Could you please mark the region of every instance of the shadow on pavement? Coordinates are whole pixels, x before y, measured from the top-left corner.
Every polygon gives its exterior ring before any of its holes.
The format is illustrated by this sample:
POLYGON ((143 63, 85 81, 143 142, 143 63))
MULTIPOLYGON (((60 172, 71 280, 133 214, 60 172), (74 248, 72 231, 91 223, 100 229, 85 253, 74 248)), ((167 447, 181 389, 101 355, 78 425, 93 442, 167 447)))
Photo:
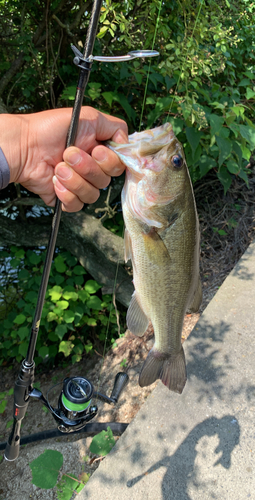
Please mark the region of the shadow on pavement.
POLYGON ((162 483, 162 499, 169 500, 169 492, 172 492, 171 499, 180 498, 184 500, 192 500, 188 493, 188 488, 191 483, 196 487, 201 486, 201 476, 199 467, 196 463, 196 459, 198 454, 197 448, 201 439, 206 436, 210 437, 214 436, 218 437, 219 442, 214 450, 208 450, 210 444, 210 440, 207 447, 207 454, 213 453, 215 456, 215 460, 212 466, 215 467, 220 464, 226 469, 230 469, 231 465, 231 454, 239 442, 240 436, 240 427, 236 418, 232 415, 228 415, 221 418, 211 417, 205 420, 194 427, 181 444, 173 455, 164 457, 157 462, 142 474, 128 481, 127 486, 131 488, 142 479, 146 476, 162 468, 166 471, 162 483))

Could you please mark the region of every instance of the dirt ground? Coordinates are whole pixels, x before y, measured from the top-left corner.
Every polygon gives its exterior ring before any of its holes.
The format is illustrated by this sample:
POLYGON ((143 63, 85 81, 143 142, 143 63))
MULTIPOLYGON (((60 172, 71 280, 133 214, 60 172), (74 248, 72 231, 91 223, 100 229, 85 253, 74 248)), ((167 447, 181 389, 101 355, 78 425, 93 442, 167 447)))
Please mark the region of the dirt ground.
MULTIPOLYGON (((196 185, 195 192, 201 228, 201 273, 203 288, 203 303, 198 314, 186 315, 183 328, 183 342, 188 337, 204 309, 255 236, 255 175, 253 172, 248 189, 241 180, 236 179, 225 197, 218 182, 213 175, 205 183, 201 182, 196 185), (226 235, 219 234, 219 230, 225 231, 226 235)), ((55 369, 36 376, 36 382, 40 382, 40 390, 45 394, 55 384, 70 376, 79 375, 87 377, 99 391, 110 396, 115 376, 120 370, 129 374, 129 382, 115 407, 98 402, 99 411, 96 422, 118 422, 129 423, 135 416, 137 412, 156 384, 142 389, 138 384, 138 375, 144 360, 153 344, 153 330, 151 325, 143 338, 137 338, 129 332, 117 341, 117 347, 108 353, 104 359, 97 355, 89 360, 85 358, 78 364, 62 369, 55 369)), ((29 463, 46 449, 56 449, 64 455, 64 463, 59 477, 64 474, 75 475, 78 479, 84 472, 92 474, 101 461, 89 452, 89 446, 92 438, 80 434, 75 436, 69 435, 27 445, 21 447, 20 456, 15 462, 2 461, 0 465, 0 500, 57 499, 57 489, 48 490, 40 489, 31 483, 32 476, 29 463)), ((22 437, 31 434, 56 427, 55 422, 49 414, 42 410, 42 405, 37 401, 31 401, 22 426, 22 437)), ((19 370, 18 364, 11 369, 0 368, 0 392, 9 390, 13 386, 19 370)), ((12 419, 12 396, 9 396, 5 411, 0 420, 0 442, 6 441, 9 434, 8 422, 12 419)), ((61 384, 51 392, 53 406, 57 396, 60 392, 61 384)))

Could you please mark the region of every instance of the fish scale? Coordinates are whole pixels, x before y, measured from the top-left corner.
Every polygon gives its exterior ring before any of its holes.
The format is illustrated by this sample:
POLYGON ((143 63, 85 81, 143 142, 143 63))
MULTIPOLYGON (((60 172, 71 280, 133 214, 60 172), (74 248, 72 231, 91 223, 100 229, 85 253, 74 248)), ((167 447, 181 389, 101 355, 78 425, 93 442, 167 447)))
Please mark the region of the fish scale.
POLYGON ((150 385, 158 378, 172 391, 181 393, 186 383, 186 370, 185 359, 181 338, 184 315, 187 309, 198 310, 202 297, 199 270, 200 237, 198 220, 192 186, 182 147, 173 132, 169 123, 151 130, 130 135, 128 145, 110 143, 109 147, 115 151, 127 168, 126 180, 122 193, 122 206, 125 225, 125 257, 132 260, 135 291, 127 313, 127 325, 132 333, 141 336, 145 333, 150 319, 154 328, 155 342, 145 361, 140 374, 139 383, 142 387, 150 385))

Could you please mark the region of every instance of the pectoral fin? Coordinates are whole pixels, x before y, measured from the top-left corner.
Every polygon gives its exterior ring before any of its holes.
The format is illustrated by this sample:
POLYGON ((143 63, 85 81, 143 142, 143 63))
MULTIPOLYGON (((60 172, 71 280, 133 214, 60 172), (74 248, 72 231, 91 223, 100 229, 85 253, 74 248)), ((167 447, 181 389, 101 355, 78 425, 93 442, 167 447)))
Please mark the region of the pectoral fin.
POLYGON ((127 312, 127 318, 126 316, 127 325, 128 329, 135 335, 139 336, 143 336, 148 327, 149 321, 147 317, 143 311, 139 303, 139 299, 137 298, 137 294, 138 293, 134 292, 127 312))
POLYGON ((132 245, 130 236, 128 231, 125 228, 124 237, 124 255, 125 263, 129 261, 127 260, 132 260, 132 245))
POLYGON ((156 231, 153 228, 148 234, 142 234, 144 242, 146 252, 152 264, 155 264, 164 266, 170 264, 170 256, 168 251, 163 241, 156 231))

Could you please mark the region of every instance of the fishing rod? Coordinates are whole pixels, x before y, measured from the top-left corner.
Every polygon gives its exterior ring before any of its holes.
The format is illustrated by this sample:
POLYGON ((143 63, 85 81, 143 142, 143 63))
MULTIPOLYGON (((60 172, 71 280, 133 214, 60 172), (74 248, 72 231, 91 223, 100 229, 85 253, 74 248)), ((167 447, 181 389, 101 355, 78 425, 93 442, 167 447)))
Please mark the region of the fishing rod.
MULTIPOLYGON (((115 378, 113 389, 110 397, 95 391, 91 382, 84 377, 79 376, 64 379, 59 397, 57 408, 53 408, 50 403, 48 397, 44 397, 41 391, 32 387, 35 376, 35 367, 34 356, 44 302, 61 216, 61 201, 57 199, 55 207, 40 287, 33 321, 31 329, 26 358, 22 362, 19 374, 15 383, 14 392, 13 426, 7 443, 0 443, 0 449, 5 449, 4 455, 6 460, 11 461, 17 459, 21 444, 48 438, 61 433, 79 432, 86 427, 89 433, 93 432, 97 432, 105 428, 105 424, 86 424, 97 415, 98 409, 96 405, 92 404, 92 397, 97 398, 109 404, 116 404, 122 392, 128 381, 128 375, 123 372, 118 373, 115 378), (21 423, 26 413, 30 398, 40 401, 49 411, 57 423, 58 431, 48 431, 27 437, 22 440, 20 434, 21 423)), ((66 147, 74 146, 77 133, 81 108, 93 61, 106 62, 117 62, 128 61, 135 58, 152 57, 160 54, 156 51, 145 50, 131 51, 127 55, 115 57, 107 56, 92 56, 102 2, 102 0, 94 0, 92 11, 83 54, 72 44, 71 47, 75 56, 73 62, 80 69, 74 104, 69 128, 66 141, 66 147)), ((121 434, 128 424, 107 424, 121 434)))

